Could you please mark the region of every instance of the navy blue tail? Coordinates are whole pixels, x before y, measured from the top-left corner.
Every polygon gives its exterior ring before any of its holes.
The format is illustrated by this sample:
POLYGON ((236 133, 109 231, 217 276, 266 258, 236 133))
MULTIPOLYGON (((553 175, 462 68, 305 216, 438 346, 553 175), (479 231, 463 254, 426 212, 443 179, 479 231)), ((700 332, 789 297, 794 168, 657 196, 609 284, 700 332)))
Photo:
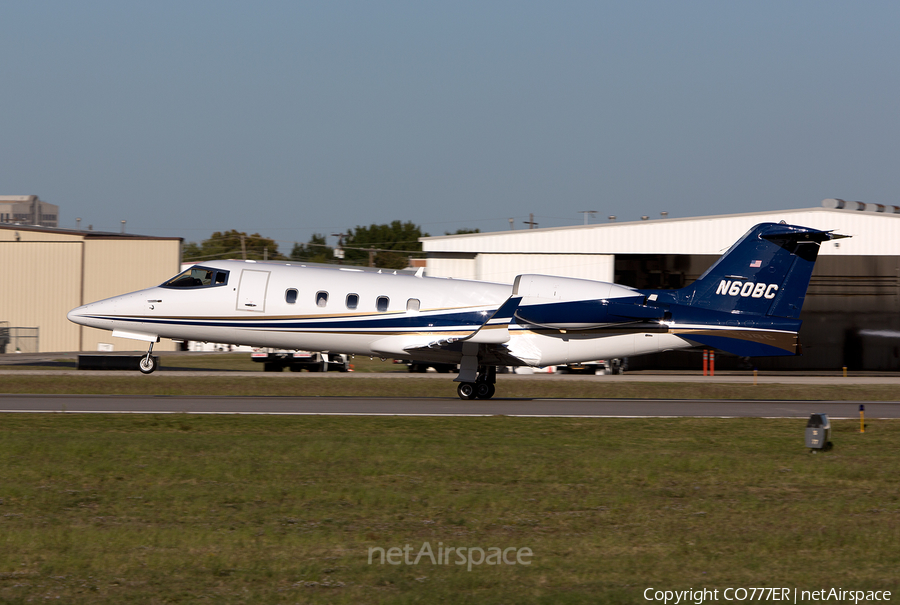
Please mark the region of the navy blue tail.
POLYGON ((741 356, 799 355, 798 334, 800 327, 799 317, 821 242, 837 237, 828 232, 786 224, 764 223, 755 226, 739 240, 691 285, 676 291, 642 291, 648 299, 669 308, 669 331, 699 346, 713 347, 741 356))
POLYGON ((757 315, 766 317, 795 319, 799 317, 821 242, 832 239, 832 233, 793 225, 770 223, 762 223, 754 227, 739 240, 696 281, 678 293, 679 302, 696 308, 729 313, 757 315))

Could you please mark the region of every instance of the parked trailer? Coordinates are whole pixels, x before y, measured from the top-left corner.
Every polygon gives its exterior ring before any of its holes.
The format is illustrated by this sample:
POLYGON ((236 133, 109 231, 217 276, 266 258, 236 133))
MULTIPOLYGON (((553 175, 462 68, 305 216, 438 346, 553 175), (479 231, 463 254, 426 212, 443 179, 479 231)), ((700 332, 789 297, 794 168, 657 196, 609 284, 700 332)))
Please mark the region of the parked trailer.
POLYGON ((7 321, 0 321, 0 354, 6 353, 6 348, 9 343, 10 339, 9 327, 7 321))
POLYGON ((347 372, 350 368, 349 357, 344 354, 324 353, 296 350, 296 351, 268 348, 258 348, 251 353, 251 359, 255 362, 264 363, 264 372, 280 372, 287 368, 294 372, 298 372, 305 369, 310 372, 323 372, 332 371, 347 372))
POLYGON ((427 361, 400 359, 393 359, 394 364, 406 364, 410 373, 424 373, 433 368, 437 373, 443 373, 458 372, 458 364, 440 363, 427 361))
POLYGON ((609 360, 597 360, 592 362, 588 362, 558 366, 556 371, 559 373, 583 373, 600 375, 605 374, 622 374, 625 370, 625 363, 619 359, 613 359, 609 360))

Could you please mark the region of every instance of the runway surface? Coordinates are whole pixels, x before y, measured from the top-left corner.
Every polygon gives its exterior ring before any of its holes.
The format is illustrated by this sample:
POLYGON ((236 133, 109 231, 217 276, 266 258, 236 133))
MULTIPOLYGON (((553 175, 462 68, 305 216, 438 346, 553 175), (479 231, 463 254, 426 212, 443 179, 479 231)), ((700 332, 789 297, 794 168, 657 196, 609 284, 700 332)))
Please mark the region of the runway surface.
MULTIPOLYGON (((539 380, 543 381, 592 382, 600 384, 633 383, 654 383, 757 384, 861 385, 892 385, 900 388, 900 373, 879 373, 855 374, 845 378, 839 373, 796 373, 782 372, 764 373, 755 377, 750 372, 721 372, 713 376, 704 376, 698 372, 634 372, 620 375, 604 375, 554 374, 540 373, 519 375, 513 374, 498 375, 498 382, 539 380)), ((136 371, 75 370, 13 369, 0 363, 0 376, 90 376, 94 377, 113 376, 117 377, 132 376, 146 380, 170 377, 243 377, 298 381, 327 379, 332 380, 350 380, 373 379, 391 380, 422 379, 452 381, 456 374, 433 373, 413 374, 401 371, 381 373, 340 373, 336 372, 320 373, 294 372, 274 373, 252 372, 223 370, 217 371, 183 368, 166 368, 145 377, 136 371)))
POLYGON ((826 413, 832 419, 859 418, 859 405, 864 403, 866 419, 900 418, 900 403, 882 402, 820 401, 696 400, 580 399, 495 399, 484 401, 467 401, 451 398, 271 397, 196 397, 65 395, 0 395, 0 412, 135 413, 271 414, 290 415, 371 415, 422 416, 483 416, 500 415, 526 417, 712 417, 731 418, 740 417, 805 418, 814 413, 826 413))

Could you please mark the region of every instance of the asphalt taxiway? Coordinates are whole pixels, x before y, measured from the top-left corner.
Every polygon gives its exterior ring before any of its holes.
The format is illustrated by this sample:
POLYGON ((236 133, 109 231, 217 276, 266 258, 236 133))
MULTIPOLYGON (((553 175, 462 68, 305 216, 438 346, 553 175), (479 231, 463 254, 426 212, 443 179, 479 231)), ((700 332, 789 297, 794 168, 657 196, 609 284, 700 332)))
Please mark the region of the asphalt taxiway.
MULTIPOLYGON (((498 397, 490 400, 465 401, 455 398, 293 397, 211 397, 68 395, 0 395, 0 412, 158 413, 344 415, 465 416, 504 415, 508 416, 615 417, 807 417, 813 413, 826 413, 832 418, 859 418, 859 404, 864 404, 866 418, 900 418, 900 402, 868 401, 811 401, 617 399, 539 399, 498 397)), ((631 372, 621 375, 569 375, 551 374, 517 375, 506 374, 497 378, 502 382, 524 380, 557 381, 587 381, 608 384, 626 382, 718 383, 722 384, 895 385, 900 394, 900 373, 880 373, 802 372, 735 372, 706 376, 698 372, 631 372)), ((451 374, 410 374, 401 371, 378 373, 269 373, 220 370, 212 371, 196 368, 167 368, 146 377, 134 372, 110 371, 85 371, 57 368, 17 368, 19 364, 56 365, 61 354, 0 355, 0 378, 7 375, 28 376, 38 381, 44 376, 134 376, 140 380, 164 379, 168 376, 239 376, 298 381, 298 387, 306 379, 356 380, 363 379, 403 380, 409 378, 450 381, 451 374)))
POLYGON ((805 418, 814 413, 825 413, 831 418, 859 418, 859 404, 864 404, 867 419, 900 418, 900 402, 821 401, 693 400, 631 399, 525 399, 517 398, 466 401, 452 398, 288 397, 189 397, 167 396, 65 395, 0 395, 0 412, 49 413, 184 413, 217 414, 446 416, 591 417, 639 418, 644 417, 719 417, 805 418))

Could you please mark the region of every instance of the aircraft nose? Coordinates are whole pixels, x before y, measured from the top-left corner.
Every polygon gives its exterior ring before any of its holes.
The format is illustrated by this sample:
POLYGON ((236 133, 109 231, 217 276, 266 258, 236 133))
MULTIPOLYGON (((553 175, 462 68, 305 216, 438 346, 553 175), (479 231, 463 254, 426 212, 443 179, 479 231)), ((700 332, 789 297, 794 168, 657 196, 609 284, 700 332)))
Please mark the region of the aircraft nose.
POLYGON ((112 298, 90 303, 73 309, 67 313, 67 318, 74 323, 91 327, 106 328, 117 311, 120 304, 120 297, 112 298))
POLYGON ((67 314, 67 319, 72 322, 77 324, 86 325, 86 316, 90 313, 89 309, 92 305, 83 305, 71 310, 67 314))
POLYGON ((122 314, 129 316, 138 315, 145 306, 139 302, 147 297, 145 292, 136 292, 108 298, 77 307, 67 313, 68 320, 81 325, 105 329, 115 329, 116 325, 121 319, 122 314))

